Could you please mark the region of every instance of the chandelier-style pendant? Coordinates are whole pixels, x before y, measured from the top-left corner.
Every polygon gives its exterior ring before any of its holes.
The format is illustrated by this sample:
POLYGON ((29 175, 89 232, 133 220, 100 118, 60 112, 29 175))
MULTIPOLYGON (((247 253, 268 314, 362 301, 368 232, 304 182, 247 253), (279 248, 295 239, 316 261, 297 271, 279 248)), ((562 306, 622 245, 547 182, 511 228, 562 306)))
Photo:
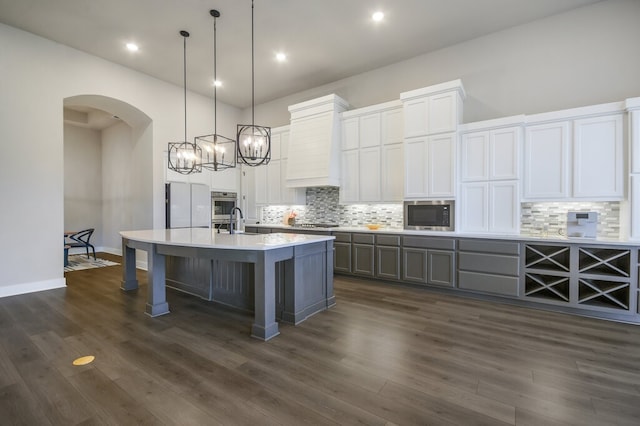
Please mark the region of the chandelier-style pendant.
POLYGON ((183 30, 178 33, 184 38, 183 47, 183 65, 184 85, 183 89, 184 93, 184 140, 179 142, 168 142, 168 168, 180 174, 187 174, 198 173, 202 171, 201 160, 201 148, 197 146, 195 142, 192 143, 187 141, 187 114, 186 101, 187 97, 186 92, 186 40, 190 34, 183 30))
POLYGON ((255 77, 254 54, 254 1, 252 0, 251 5, 251 70, 252 92, 252 125, 237 125, 237 146, 238 160, 249 166, 255 166, 266 165, 270 162, 271 150, 271 128, 269 127, 255 125, 255 77))
POLYGON ((202 151, 200 147, 193 143, 184 141, 182 142, 172 142, 168 143, 168 167, 169 169, 181 174, 187 174, 198 173, 202 171, 201 161, 202 151))
POLYGON ((202 149, 201 163, 202 167, 208 170, 215 171, 221 171, 230 168, 236 167, 236 148, 235 150, 236 141, 223 136, 215 134, 200 136, 195 138, 196 144, 202 149))
POLYGON ((213 171, 219 171, 236 167, 236 141, 221 135, 217 134, 217 86, 218 82, 217 77, 217 19, 222 15, 218 10, 212 9, 209 13, 214 18, 213 45, 213 56, 214 82, 213 86, 214 94, 214 129, 213 134, 195 137, 195 142, 202 150, 201 164, 203 168, 213 171))
POLYGON ((252 125, 238 125, 237 142, 238 140, 238 154, 239 160, 246 165, 253 166, 265 165, 270 162, 271 154, 271 128, 262 126, 252 125))

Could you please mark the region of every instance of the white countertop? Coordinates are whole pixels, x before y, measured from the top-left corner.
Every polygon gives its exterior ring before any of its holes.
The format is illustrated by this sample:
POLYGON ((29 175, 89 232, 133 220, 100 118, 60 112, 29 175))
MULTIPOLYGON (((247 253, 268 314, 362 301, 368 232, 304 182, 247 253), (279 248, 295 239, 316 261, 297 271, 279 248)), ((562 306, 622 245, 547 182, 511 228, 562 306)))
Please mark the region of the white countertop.
POLYGON ((282 233, 263 234, 225 233, 219 233, 215 230, 207 228, 183 228, 179 229, 160 229, 125 231, 119 232, 122 237, 135 241, 160 244, 190 247, 244 250, 267 250, 324 241, 332 240, 336 237, 317 235, 282 233))
POLYGON ((309 228, 285 225, 283 224, 254 224, 245 226, 278 229, 285 229, 290 232, 295 230, 329 232, 372 233, 441 237, 456 238, 471 238, 501 240, 524 241, 532 241, 583 244, 596 244, 630 246, 640 246, 640 241, 636 240, 605 238, 600 237, 596 238, 569 238, 565 236, 551 234, 547 236, 537 235, 509 234, 493 234, 465 233, 442 231, 425 231, 407 230, 399 228, 387 228, 383 227, 376 230, 370 230, 365 227, 347 227, 317 228, 309 228))

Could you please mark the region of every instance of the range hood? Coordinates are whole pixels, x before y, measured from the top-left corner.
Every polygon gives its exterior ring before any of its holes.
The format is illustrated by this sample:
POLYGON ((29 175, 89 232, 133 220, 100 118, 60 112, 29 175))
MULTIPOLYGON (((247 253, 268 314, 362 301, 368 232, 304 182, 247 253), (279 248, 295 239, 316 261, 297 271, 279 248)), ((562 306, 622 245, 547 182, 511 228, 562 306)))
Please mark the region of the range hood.
POLYGON ((286 175, 286 187, 300 187, 340 186, 340 150, 341 128, 340 114, 350 106, 346 101, 334 94, 323 97, 289 106, 288 109, 291 115, 290 128, 290 134, 286 175))

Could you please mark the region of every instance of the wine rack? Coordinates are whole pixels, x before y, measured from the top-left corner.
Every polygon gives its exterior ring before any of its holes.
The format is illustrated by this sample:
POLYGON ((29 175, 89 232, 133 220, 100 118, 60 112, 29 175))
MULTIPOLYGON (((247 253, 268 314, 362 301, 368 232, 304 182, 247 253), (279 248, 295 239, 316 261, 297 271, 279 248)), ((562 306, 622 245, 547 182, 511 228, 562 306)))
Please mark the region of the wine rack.
POLYGON ((525 243, 524 252, 523 298, 532 300, 575 308, 579 308, 622 314, 629 313, 636 308, 637 289, 637 281, 638 254, 627 248, 579 246, 575 244, 567 245, 551 245, 525 243))
POLYGON ((525 263, 524 296, 529 298, 533 298, 562 303, 569 303, 571 294, 570 287, 570 247, 564 246, 542 245, 537 245, 527 244, 525 247, 525 263))

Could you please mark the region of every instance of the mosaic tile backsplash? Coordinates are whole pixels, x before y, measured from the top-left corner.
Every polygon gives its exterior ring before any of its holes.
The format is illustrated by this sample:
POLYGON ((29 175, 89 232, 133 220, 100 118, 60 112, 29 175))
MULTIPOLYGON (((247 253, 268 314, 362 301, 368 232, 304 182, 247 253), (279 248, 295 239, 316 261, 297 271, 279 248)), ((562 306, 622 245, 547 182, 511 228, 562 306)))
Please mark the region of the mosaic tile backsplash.
POLYGON ((284 215, 292 210, 296 212, 296 221, 300 223, 335 223, 345 226, 359 227, 369 223, 378 223, 384 227, 402 229, 403 225, 403 204, 339 205, 339 189, 334 187, 315 187, 306 189, 306 206, 271 206, 262 208, 262 223, 271 224, 282 224, 284 215))
POLYGON ((597 236, 618 239, 620 234, 620 202, 556 202, 547 202, 543 203, 521 203, 521 234, 526 235, 540 236, 543 232, 546 224, 548 236, 558 235, 560 230, 563 234, 566 229, 566 217, 568 211, 594 211, 598 212, 598 219, 597 236))
MULTIPOLYGON (((370 223, 376 223, 391 229, 403 229, 403 207, 401 203, 395 204, 339 205, 339 189, 331 187, 306 188, 306 206, 271 206, 262 208, 262 218, 261 223, 270 224, 282 224, 284 215, 291 211, 296 211, 296 222, 301 223, 336 223, 342 226, 360 227, 370 223)), ((597 211, 599 223, 597 232, 599 237, 614 238, 619 238, 620 232, 620 202, 548 202, 544 203, 521 203, 521 235, 541 236, 545 231, 549 237, 566 232, 566 216, 568 211, 597 211)))

